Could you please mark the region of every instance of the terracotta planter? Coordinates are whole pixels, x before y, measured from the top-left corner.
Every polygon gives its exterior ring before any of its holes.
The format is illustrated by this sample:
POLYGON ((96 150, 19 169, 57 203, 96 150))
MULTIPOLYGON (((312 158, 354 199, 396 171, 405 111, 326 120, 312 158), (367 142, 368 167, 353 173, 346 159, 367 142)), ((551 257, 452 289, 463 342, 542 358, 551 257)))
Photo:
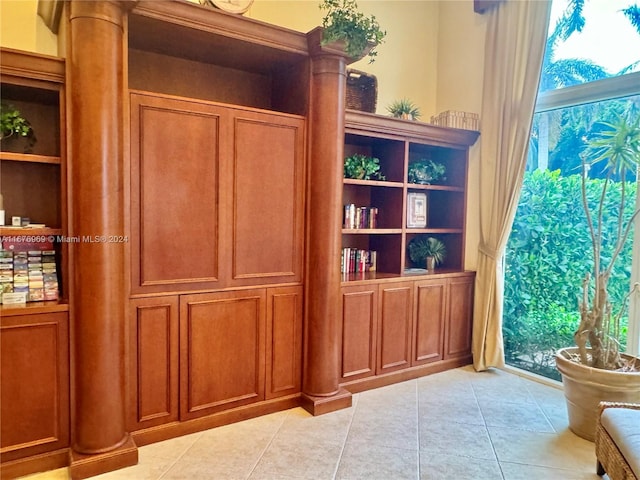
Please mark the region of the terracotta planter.
MULTIPOLYGON (((603 401, 640 403, 640 372, 620 372, 597 369, 579 364, 572 361, 568 358, 568 354, 577 354, 577 347, 560 349, 556 355, 556 365, 562 377, 569 419, 569 428, 577 435, 590 441, 594 440, 598 404, 603 401)), ((624 358, 634 358, 624 354, 624 358)))

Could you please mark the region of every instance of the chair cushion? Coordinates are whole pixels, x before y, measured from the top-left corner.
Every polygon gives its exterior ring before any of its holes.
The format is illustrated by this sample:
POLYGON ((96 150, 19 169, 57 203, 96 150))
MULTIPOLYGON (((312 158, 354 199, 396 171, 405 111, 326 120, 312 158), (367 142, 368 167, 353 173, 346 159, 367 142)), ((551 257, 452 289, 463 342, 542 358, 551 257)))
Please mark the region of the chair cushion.
POLYGON ((601 418, 602 425, 616 444, 632 470, 636 476, 640 478, 640 410, 621 408, 606 408, 603 412, 601 418))

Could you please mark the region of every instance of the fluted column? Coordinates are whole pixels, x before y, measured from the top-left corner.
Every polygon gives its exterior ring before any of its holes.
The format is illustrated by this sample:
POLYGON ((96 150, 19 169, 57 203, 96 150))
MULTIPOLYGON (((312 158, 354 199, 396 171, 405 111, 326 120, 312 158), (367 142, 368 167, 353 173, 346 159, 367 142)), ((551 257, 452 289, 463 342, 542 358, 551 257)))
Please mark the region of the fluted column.
POLYGON ((69 48, 67 59, 69 160, 70 164, 69 205, 71 214, 70 235, 77 236, 82 240, 72 245, 71 254, 73 278, 71 295, 73 327, 72 357, 72 440, 71 477, 79 478, 137 463, 137 452, 126 431, 125 418, 125 380, 124 357, 125 332, 124 257, 123 113, 123 70, 124 12, 129 2, 72 0, 69 5, 69 48))
POLYGON ((309 161, 307 269, 306 274, 305 356, 303 381, 304 407, 315 414, 333 410, 351 405, 350 393, 339 390, 340 366, 341 311, 340 270, 343 154, 344 148, 344 115, 346 72, 346 57, 342 51, 320 46, 321 31, 315 30, 308 34, 311 57, 311 88, 309 126, 310 138, 309 161))

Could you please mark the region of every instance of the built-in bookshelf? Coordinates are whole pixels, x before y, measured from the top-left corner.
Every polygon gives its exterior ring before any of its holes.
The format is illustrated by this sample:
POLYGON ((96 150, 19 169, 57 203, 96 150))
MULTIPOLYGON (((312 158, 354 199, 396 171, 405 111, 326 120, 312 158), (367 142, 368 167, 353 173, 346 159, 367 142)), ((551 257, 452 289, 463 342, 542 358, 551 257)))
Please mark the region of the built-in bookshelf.
POLYGON ((424 266, 412 262, 407 251, 409 243, 418 235, 431 235, 443 241, 447 249, 446 260, 436 269, 436 273, 460 272, 464 270, 465 221, 466 217, 468 150, 478 137, 478 132, 436 126, 420 122, 401 120, 363 112, 346 111, 344 157, 359 154, 378 159, 384 180, 361 180, 344 178, 343 183, 343 202, 344 208, 342 238, 343 252, 375 252, 375 268, 350 271, 346 268, 344 254, 341 263, 344 281, 400 277, 424 273, 424 266), (444 167, 445 175, 430 184, 411 183, 408 173, 413 163, 425 160, 431 160, 444 167), (408 199, 417 192, 427 221, 415 224, 409 218, 411 211, 408 199), (375 217, 375 224, 369 224, 371 211, 375 217))
MULTIPOLYGON (((2 140, 0 147, 0 191, 3 200, 4 222, 0 227, 0 248, 6 249, 11 255, 20 251, 28 256, 30 251, 33 265, 37 252, 47 251, 47 265, 52 264, 51 255, 55 256, 55 269, 47 267, 47 283, 50 287, 58 282, 60 300, 45 301, 45 296, 29 295, 27 305, 0 305, 3 315, 17 315, 64 311, 68 308, 65 304, 62 288, 66 274, 66 250, 61 241, 66 230, 65 207, 66 200, 64 148, 64 96, 65 66, 64 59, 2 48, 2 72, 0 76, 3 106, 16 109, 30 124, 33 135, 26 138, 13 136, 2 140), (20 226, 12 225, 14 216, 20 226)), ((14 268, 9 276, 6 261, 0 283, 3 291, 12 292, 16 278, 22 280, 20 269, 14 268)), ((30 285, 37 289, 43 281, 44 275, 36 278, 36 271, 32 268, 30 272, 30 285)), ((51 291, 48 299, 55 297, 51 291)))

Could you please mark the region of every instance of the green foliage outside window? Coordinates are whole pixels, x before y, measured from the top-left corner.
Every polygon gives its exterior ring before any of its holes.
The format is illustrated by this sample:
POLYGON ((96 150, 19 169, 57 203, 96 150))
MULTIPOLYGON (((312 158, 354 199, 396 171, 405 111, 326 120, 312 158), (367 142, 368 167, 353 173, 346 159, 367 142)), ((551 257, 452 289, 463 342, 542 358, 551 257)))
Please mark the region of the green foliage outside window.
MULTIPOLYGON (((520 202, 506 252, 504 321, 503 329, 507 362, 547 376, 556 375, 553 356, 554 350, 573 344, 573 334, 579 322, 578 299, 581 293, 583 275, 592 267, 592 251, 589 236, 584 234, 588 227, 581 203, 580 175, 562 177, 558 171, 552 172, 539 170, 525 174, 520 202)), ((612 303, 620 302, 629 290, 632 253, 632 242, 629 238, 608 284, 612 303)), ((606 240, 616 238, 616 221, 621 189, 613 187, 608 190, 604 221, 605 257, 610 256, 614 244, 606 240)), ((603 180, 591 178, 587 184, 589 202, 596 204, 603 180)), ((626 194, 630 199, 636 196, 636 184, 628 181, 626 194)), ((631 204, 625 213, 627 218, 634 212, 631 204)), ((627 318, 623 318, 623 330, 627 328, 627 318)))

